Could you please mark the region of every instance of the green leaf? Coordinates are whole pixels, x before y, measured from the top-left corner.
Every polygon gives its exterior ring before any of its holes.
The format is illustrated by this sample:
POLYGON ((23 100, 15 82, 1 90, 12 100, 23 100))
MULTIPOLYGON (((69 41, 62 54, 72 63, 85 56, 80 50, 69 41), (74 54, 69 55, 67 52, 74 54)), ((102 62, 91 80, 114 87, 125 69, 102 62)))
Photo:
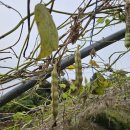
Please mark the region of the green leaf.
POLYGON ((60 84, 58 85, 62 88, 66 88, 66 84, 60 84))
POLYGON ((95 73, 97 74, 97 80, 94 82, 97 82, 98 87, 104 87, 105 88, 110 87, 110 83, 107 79, 106 80, 104 76, 99 73, 95 73))
POLYGON ((53 51, 58 49, 58 33, 54 22, 51 15, 50 14, 48 10, 44 4, 37 4, 35 7, 35 12, 34 10, 36 25, 37 23, 38 30, 40 37, 41 41, 40 42, 40 51, 39 55, 37 59, 40 60, 40 59, 50 55, 53 51))
POLYGON ((98 73, 94 73, 93 79, 94 77, 93 82, 93 87, 94 87, 92 91, 92 94, 103 95, 105 92, 106 88, 111 87, 111 81, 110 81, 106 79, 105 78, 102 74, 97 72, 98 73))
POLYGON ((76 87, 73 83, 71 85, 70 83, 70 88, 73 92, 76 88, 76 87))
POLYGON ((62 96, 63 99, 67 99, 68 98, 68 94, 67 93, 63 93, 62 96))
POLYGON ((32 116, 28 115, 26 115, 25 117, 24 115, 23 121, 26 123, 30 122, 31 120, 32 122, 32 116))
POLYGON ((99 95, 103 95, 105 93, 105 89, 102 87, 99 87, 95 88, 92 92, 92 94, 99 95))
POLYGON ((24 115, 24 113, 22 112, 18 112, 14 114, 13 117, 14 120, 22 119, 24 115))
POLYGON ((104 23, 105 18, 102 17, 100 18, 96 21, 97 23, 102 24, 104 23))
POLYGON ((106 19, 105 22, 106 25, 109 25, 110 24, 110 20, 108 19, 106 19))
POLYGON ((125 22, 125 15, 124 14, 120 14, 119 19, 123 22, 125 22))

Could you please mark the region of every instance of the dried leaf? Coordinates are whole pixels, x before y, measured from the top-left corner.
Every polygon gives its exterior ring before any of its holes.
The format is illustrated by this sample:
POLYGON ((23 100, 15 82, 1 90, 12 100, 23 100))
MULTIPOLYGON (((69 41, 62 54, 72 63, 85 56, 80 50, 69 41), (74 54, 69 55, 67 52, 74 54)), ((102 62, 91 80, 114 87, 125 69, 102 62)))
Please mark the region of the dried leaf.
POLYGON ((91 59, 89 62, 90 65, 95 67, 98 68, 99 68, 99 66, 96 61, 91 59))
POLYGON ((75 69, 75 65, 71 65, 67 67, 67 69, 71 70, 75 69))

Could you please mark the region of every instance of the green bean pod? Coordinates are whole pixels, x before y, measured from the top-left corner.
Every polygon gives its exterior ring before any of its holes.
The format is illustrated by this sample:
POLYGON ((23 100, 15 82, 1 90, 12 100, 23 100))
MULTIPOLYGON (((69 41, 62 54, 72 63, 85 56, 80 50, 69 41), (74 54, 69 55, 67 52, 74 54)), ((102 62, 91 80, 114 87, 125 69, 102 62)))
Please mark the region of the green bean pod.
POLYGON ((51 74, 52 78, 51 85, 51 93, 52 103, 51 101, 52 107, 52 112, 55 122, 56 120, 56 118, 58 114, 58 100, 59 96, 58 91, 58 76, 56 64, 55 63, 53 70, 51 74))
POLYGON ((126 31, 125 36, 125 47, 128 49, 130 49, 130 32, 126 31))
POLYGON ((77 50, 75 52, 75 74, 76 76, 75 85, 78 91, 79 90, 80 90, 82 83, 83 78, 82 75, 82 69, 81 56, 79 49, 79 46, 77 46, 77 50))
POLYGON ((125 38, 125 43, 124 43, 126 48, 129 49, 130 49, 130 0, 126 0, 125 3, 126 1, 125 6, 125 14, 126 18, 125 16, 126 27, 125 38))

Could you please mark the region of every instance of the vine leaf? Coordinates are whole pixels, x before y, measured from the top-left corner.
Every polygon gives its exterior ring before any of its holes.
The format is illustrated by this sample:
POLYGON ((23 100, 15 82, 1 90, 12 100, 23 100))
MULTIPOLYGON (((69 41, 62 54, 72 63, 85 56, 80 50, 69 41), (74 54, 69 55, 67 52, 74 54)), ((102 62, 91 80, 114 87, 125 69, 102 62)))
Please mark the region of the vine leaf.
POLYGON ((66 88, 66 84, 59 84, 60 88, 66 89, 64 88, 66 88))
POLYGON ((91 59, 89 62, 90 65, 94 67, 99 68, 99 66, 96 61, 91 59))
POLYGON ((105 19, 106 18, 100 17, 96 22, 99 24, 103 24, 105 19))
POLYGON ((103 95, 105 92, 106 88, 111 87, 111 81, 110 81, 106 79, 105 78, 103 75, 97 72, 97 74, 96 72, 93 76, 94 80, 94 85, 93 83, 94 89, 92 90, 92 94, 101 95, 103 95))
POLYGON ((35 12, 34 10, 35 18, 35 19, 37 26, 41 41, 40 42, 40 52, 37 59, 40 60, 40 59, 50 55, 53 51, 58 49, 58 33, 54 22, 51 15, 50 14, 48 10, 45 5, 41 4, 37 4, 35 7, 35 12))
POLYGON ((105 89, 103 88, 98 87, 96 88, 92 91, 92 94, 99 95, 103 95, 105 93, 105 89))

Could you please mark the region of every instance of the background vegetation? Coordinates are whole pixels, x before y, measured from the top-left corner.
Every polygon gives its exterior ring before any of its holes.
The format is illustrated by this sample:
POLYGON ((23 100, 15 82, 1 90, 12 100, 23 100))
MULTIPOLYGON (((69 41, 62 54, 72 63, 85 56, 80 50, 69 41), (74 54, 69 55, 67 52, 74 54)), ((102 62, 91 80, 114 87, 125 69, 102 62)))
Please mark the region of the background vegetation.
MULTIPOLYGON (((2 69, 7 69, 0 74, 0 83, 3 87, 0 88, 0 92, 6 91, 10 88, 14 88, 19 85, 31 79, 36 75, 37 82, 34 87, 10 102, 0 108, 0 117, 1 129, 15 130, 22 129, 59 129, 69 130, 78 129, 99 129, 99 130, 107 128, 109 129, 120 130, 130 129, 130 112, 129 107, 130 103, 129 101, 130 97, 129 84, 130 81, 129 72, 122 69, 118 70, 113 67, 124 56, 129 53, 130 41, 129 36, 129 9, 130 3, 127 1, 119 0, 81 0, 81 3, 77 7, 74 12, 66 12, 54 9, 57 0, 52 0, 48 2, 40 1, 40 4, 44 4, 47 8, 52 17, 55 13, 59 15, 67 15, 65 21, 60 21, 60 25, 57 25, 57 29, 51 30, 53 35, 58 30, 59 38, 58 48, 50 54, 45 57, 41 57, 37 59, 41 49, 46 48, 43 52, 47 52, 49 48, 46 46, 50 43, 40 44, 42 38, 45 39, 44 34, 49 35, 48 27, 51 25, 47 24, 48 28, 42 27, 46 30, 41 34, 40 30, 36 28, 36 13, 30 11, 30 0, 27 0, 27 14, 23 17, 20 12, 6 3, 0 1, 1 5, 17 13, 21 19, 15 27, 0 36, 1 40, 6 39, 20 28, 19 35, 16 42, 1 47, 0 53, 2 58, 0 59, 1 65, 5 62, 11 64, 11 61, 15 61, 14 65, 10 67, 8 64, 0 67, 2 69), (125 41, 123 40, 127 49, 118 52, 115 47, 115 52, 108 56, 108 62, 104 61, 101 55, 96 52, 95 48, 92 48, 88 62, 81 61, 81 57, 80 50, 87 46, 93 46, 93 43, 96 42, 95 38, 99 37, 103 31, 112 27, 116 27, 123 24, 126 25, 126 30, 125 41), (60 67, 62 59, 73 54, 75 55, 75 63, 62 70, 60 67), (51 73, 52 78, 48 81, 42 76, 51 73), (90 79, 85 72, 89 68, 93 75, 90 79), (27 22, 27 27, 26 36, 23 37, 23 30, 26 29, 25 22, 27 22), (73 71, 74 79, 70 81, 72 74, 73 71), (29 40, 33 37, 35 37, 35 41, 29 40), (37 32, 36 36, 32 32, 37 32), (21 47, 18 47, 20 43, 21 47), (21 40, 23 41, 21 45, 21 40)), ((49 14, 44 14, 47 16, 39 21, 44 23, 44 20, 48 18, 49 14)), ((48 19, 48 23, 49 23, 52 18, 48 19)), ((54 43, 49 46, 51 49, 54 43)), ((52 38, 54 37, 49 37, 47 41, 52 38)))

